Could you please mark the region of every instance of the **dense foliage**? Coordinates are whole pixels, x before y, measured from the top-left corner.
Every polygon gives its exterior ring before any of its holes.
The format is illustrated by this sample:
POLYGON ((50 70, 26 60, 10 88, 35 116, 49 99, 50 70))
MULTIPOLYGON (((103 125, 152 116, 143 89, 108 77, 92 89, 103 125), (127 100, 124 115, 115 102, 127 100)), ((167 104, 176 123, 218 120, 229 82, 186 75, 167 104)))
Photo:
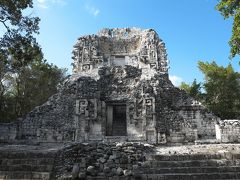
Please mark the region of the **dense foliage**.
POLYGON ((203 95, 201 92, 201 83, 197 83, 196 79, 194 79, 193 83, 191 85, 187 84, 184 82, 181 83, 179 87, 179 88, 184 90, 192 97, 197 100, 201 101, 204 98, 202 97, 203 95))
POLYGON ((234 71, 233 67, 229 64, 227 67, 219 66, 214 62, 210 63, 206 62, 206 63, 200 61, 198 64, 199 69, 201 70, 205 77, 205 81, 202 83, 203 85, 204 92, 201 92, 200 88, 200 84, 195 81, 190 85, 183 83, 181 84, 180 88, 183 89, 190 95, 194 98, 200 101, 209 108, 212 112, 218 116, 223 119, 240 119, 240 73, 234 71))
MULTIPOLYGON (((210 63, 206 62, 206 63, 200 61, 198 64, 199 69, 201 70, 205 77, 205 81, 202 85, 204 92, 201 92, 201 87, 201 83, 196 83, 196 79, 191 85, 184 83, 180 84, 180 88, 186 91, 189 95, 205 104, 208 108, 221 118, 224 119, 240 119, 240 73, 234 71, 233 67, 229 64, 227 67, 219 66, 214 62, 210 63)), ((235 57, 236 55, 240 55, 240 0, 220 0, 216 7, 218 11, 222 14, 224 18, 233 18, 232 35, 229 44, 231 48, 231 58, 235 57)))
POLYGON ((0 25, 1 30, 5 30, 0 39, 0 122, 8 122, 14 120, 19 117, 22 117, 34 107, 42 103, 51 95, 56 92, 56 85, 64 79, 65 70, 60 69, 53 65, 48 64, 44 59, 41 49, 33 35, 38 33, 39 27, 38 25, 40 20, 38 17, 32 17, 29 15, 24 15, 28 9, 32 8, 33 3, 32 0, 0 0, 0 25))
POLYGON ((205 104, 217 115, 223 119, 229 119, 240 118, 240 73, 234 71, 233 67, 230 65, 226 66, 228 67, 218 66, 215 62, 209 63, 199 62, 199 69, 201 70, 205 77, 204 88, 206 92, 206 99, 205 104))
POLYGON ((231 36, 229 43, 231 47, 231 56, 233 57, 237 55, 240 55, 240 0, 220 0, 216 7, 221 13, 224 17, 225 18, 233 17, 232 38, 231 36))

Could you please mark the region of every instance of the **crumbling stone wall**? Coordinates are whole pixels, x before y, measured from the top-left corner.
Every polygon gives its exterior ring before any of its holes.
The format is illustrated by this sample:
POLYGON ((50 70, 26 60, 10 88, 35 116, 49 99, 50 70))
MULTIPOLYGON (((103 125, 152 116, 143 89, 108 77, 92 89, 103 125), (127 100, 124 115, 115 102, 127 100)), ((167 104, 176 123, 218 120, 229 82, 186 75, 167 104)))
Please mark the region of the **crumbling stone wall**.
POLYGON ((14 123, 0 123, 0 141, 2 141, 15 140, 17 133, 17 125, 14 123))
POLYGON ((220 120, 216 125, 216 136, 219 141, 226 143, 233 143, 240 142, 240 120, 220 120))
MULTIPOLYGON (((127 108, 127 135, 129 140, 146 140, 155 144, 157 136, 163 136, 168 137, 167 141, 174 142, 192 141, 196 140, 196 132, 199 137, 197 138, 208 137, 215 134, 211 127, 215 128, 213 119, 203 119, 208 116, 207 112, 204 112, 203 107, 199 105, 186 104, 185 93, 172 85, 165 75, 153 77, 151 80, 141 80, 142 73, 138 68, 128 66, 122 67, 105 67, 100 69, 100 77, 97 81, 91 78, 82 77, 74 78, 74 81, 70 80, 65 83, 62 90, 45 104, 37 108, 29 114, 22 124, 22 138, 31 137, 43 141, 73 141, 78 140, 82 141, 91 140, 103 140, 106 135, 107 106, 112 103, 125 103, 127 108), (196 118, 192 117, 195 112, 196 118), (159 84, 165 85, 166 86, 159 86, 159 84)), ((189 104, 194 100, 188 97, 189 104)), ((159 137, 159 142, 163 141, 159 137)))
POLYGON ((64 179, 64 176, 71 175, 72 178, 81 178, 83 179, 87 177, 102 177, 131 176, 133 172, 132 171, 137 168, 142 166, 146 160, 146 156, 154 151, 156 149, 152 146, 149 146, 149 144, 127 142, 109 143, 104 143, 101 142, 97 143, 80 143, 76 145, 72 145, 64 148, 57 155, 54 167, 54 178, 59 179, 64 179))
POLYGON ((214 122, 217 118, 206 110, 203 106, 191 98, 183 91, 173 86, 168 76, 168 66, 167 55, 164 43, 159 39, 157 34, 154 30, 150 29, 143 30, 135 28, 124 28, 122 29, 104 29, 97 35, 86 36, 80 37, 74 47, 73 55, 73 75, 68 78, 59 89, 58 93, 53 96, 44 104, 36 108, 25 117, 20 123, 17 137, 20 139, 28 139, 45 142, 55 142, 101 140, 109 139, 109 136, 113 136, 113 126, 116 106, 122 106, 124 114, 121 121, 126 121, 124 125, 126 129, 125 139, 131 141, 147 141, 151 143, 175 143, 192 142, 197 139, 213 138, 215 135, 214 122))
POLYGON ((33 139, 41 141, 46 141, 50 142, 59 141, 70 141, 74 140, 74 136, 75 130, 73 123, 74 102, 75 103, 74 99, 76 95, 74 89, 74 85, 70 83, 66 83, 65 86, 70 88, 64 89, 59 90, 59 92, 51 97, 50 97, 48 101, 42 105, 37 107, 32 111, 24 118, 20 124, 18 135, 18 139, 33 139))

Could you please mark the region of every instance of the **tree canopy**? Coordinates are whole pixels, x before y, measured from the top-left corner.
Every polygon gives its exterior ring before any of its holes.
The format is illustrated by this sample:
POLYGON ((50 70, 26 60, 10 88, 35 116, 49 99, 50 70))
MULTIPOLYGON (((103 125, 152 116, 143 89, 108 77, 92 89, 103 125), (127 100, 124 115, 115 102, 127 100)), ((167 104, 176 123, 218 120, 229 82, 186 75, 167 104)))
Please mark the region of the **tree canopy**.
POLYGON ((203 83, 197 83, 195 79, 191 85, 190 85, 183 82, 179 88, 184 90, 192 97, 202 103, 216 115, 223 119, 240 119, 240 73, 234 71, 233 67, 230 64, 226 67, 221 66, 217 65, 215 61, 211 62, 212 63, 199 61, 198 63, 198 67, 204 75, 205 79, 203 83), (203 91, 200 91, 202 87, 203 91))
POLYGON ((40 19, 37 17, 33 17, 30 15, 25 15, 27 10, 31 9, 33 6, 32 0, 0 0, 0 22, 1 28, 6 30, 0 38, 0 122, 7 122, 12 121, 19 117, 23 116, 36 106, 42 104, 48 97, 56 92, 57 88, 56 89, 57 84, 63 80, 66 71, 48 63, 44 58, 42 51, 34 36, 39 33, 39 23, 40 19))
POLYGON ((219 10, 220 11, 224 18, 228 18, 233 17, 232 35, 230 40, 229 42, 231 49, 231 57, 235 57, 236 55, 240 55, 240 0, 220 0, 216 7, 218 11, 219 10))
POLYGON ((181 83, 179 87, 181 89, 186 91, 189 95, 197 100, 202 100, 201 85, 201 83, 197 83, 196 79, 194 79, 193 83, 191 85, 187 84, 184 82, 181 83))
POLYGON ((206 62, 206 63, 200 61, 198 64, 199 69, 201 70, 205 77, 205 81, 203 85, 204 88, 206 92, 205 97, 206 95, 204 104, 205 103, 207 107, 211 109, 214 113, 223 119, 229 119, 240 118, 240 73, 234 71, 233 67, 229 64, 226 68, 222 66, 218 66, 215 62, 210 63, 206 62))

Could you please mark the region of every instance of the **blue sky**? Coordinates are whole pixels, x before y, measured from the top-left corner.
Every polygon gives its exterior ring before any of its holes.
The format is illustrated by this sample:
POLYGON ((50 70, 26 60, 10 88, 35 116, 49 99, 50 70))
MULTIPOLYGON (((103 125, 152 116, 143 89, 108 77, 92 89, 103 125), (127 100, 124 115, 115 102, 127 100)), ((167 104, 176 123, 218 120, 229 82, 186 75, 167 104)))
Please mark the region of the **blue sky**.
MULTIPOLYGON (((96 33, 103 28, 129 27, 152 28, 156 30, 160 37, 165 42, 170 62, 170 67, 169 74, 176 85, 181 81, 191 83, 195 78, 199 81, 203 81, 203 76, 197 67, 198 60, 209 61, 215 60, 218 64, 226 66, 229 62, 229 50, 228 41, 231 35, 232 20, 224 20, 215 7, 217 0, 136 0, 43 0, 34 0, 34 7, 32 14, 41 18, 40 29, 40 34, 37 38, 48 61, 61 67, 68 68, 71 74, 71 54, 72 48, 79 36, 96 33)), ((232 61, 236 71, 240 71, 240 67, 237 64, 238 58, 232 61)))

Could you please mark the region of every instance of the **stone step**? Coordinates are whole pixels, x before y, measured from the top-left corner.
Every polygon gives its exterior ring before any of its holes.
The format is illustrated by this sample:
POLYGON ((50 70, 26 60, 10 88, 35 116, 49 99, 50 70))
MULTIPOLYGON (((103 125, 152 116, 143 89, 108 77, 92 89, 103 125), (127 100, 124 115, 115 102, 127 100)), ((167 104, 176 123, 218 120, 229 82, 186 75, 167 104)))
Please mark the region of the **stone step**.
POLYGON ((142 174, 136 175, 131 179, 138 180, 206 180, 215 179, 213 180, 220 179, 218 180, 222 179, 226 180, 227 179, 240 179, 240 173, 235 172, 233 173, 186 173, 168 174, 142 174))
POLYGON ((215 167, 224 166, 229 166, 233 165, 234 162, 229 160, 224 159, 218 160, 214 159, 216 160, 197 160, 179 161, 156 161, 150 160, 152 161, 147 161, 144 163, 143 164, 144 167, 154 168, 169 167, 200 167, 211 166, 215 167))
POLYGON ((22 152, 24 151, 16 152, 6 152, 0 151, 0 159, 4 159, 2 158, 9 159, 28 159, 35 158, 33 159, 42 158, 55 158, 56 154, 55 152, 28 152, 30 151, 22 152))
POLYGON ((26 164, 28 165, 24 164, 20 164, 16 165, 0 165, 0 171, 29 171, 44 172, 51 172, 53 168, 53 165, 36 165, 26 164))
POLYGON ((0 152, 0 179, 41 179, 45 180, 46 179, 50 179, 50 175, 52 171, 54 162, 54 159, 56 155, 56 152, 50 152, 28 151, 25 152, 21 151, 17 152, 13 151, 15 152, 0 152))
MULTIPOLYGON (((106 177, 98 176, 94 177, 92 176, 88 176, 84 179, 89 180, 209 180, 211 179, 218 180, 222 179, 227 180, 239 179, 240 175, 240 173, 223 173, 219 174, 213 173, 205 174, 200 173, 196 174, 167 174, 163 175, 157 174, 143 174, 141 175, 128 177, 124 176, 120 176, 106 177)), ((69 177, 61 177, 57 179, 59 180, 70 180, 72 179, 71 176, 69 177)))
POLYGON ((15 171, 11 172, 7 171, 0 171, 0 179, 15 179, 19 180, 24 179, 24 180, 31 179, 37 179, 46 180, 50 179, 50 173, 48 172, 37 172, 21 171, 15 171))
POLYGON ((11 165, 24 164, 39 165, 44 165, 53 164, 54 162, 54 158, 33 158, 29 159, 31 158, 14 159, 10 159, 2 158, 4 159, 0 159, 0 165, 11 165))
POLYGON ((173 174, 180 173, 187 173, 185 174, 192 173, 227 173, 240 172, 240 167, 236 166, 225 166, 221 167, 186 167, 164 168, 158 168, 160 169, 154 168, 141 168, 141 167, 135 170, 134 171, 135 174, 170 174, 175 173, 173 174))
POLYGON ((201 160, 205 159, 203 160, 214 159, 224 159, 226 158, 225 155, 219 154, 189 154, 185 155, 152 155, 151 158, 156 161, 179 161, 196 160, 201 160))

